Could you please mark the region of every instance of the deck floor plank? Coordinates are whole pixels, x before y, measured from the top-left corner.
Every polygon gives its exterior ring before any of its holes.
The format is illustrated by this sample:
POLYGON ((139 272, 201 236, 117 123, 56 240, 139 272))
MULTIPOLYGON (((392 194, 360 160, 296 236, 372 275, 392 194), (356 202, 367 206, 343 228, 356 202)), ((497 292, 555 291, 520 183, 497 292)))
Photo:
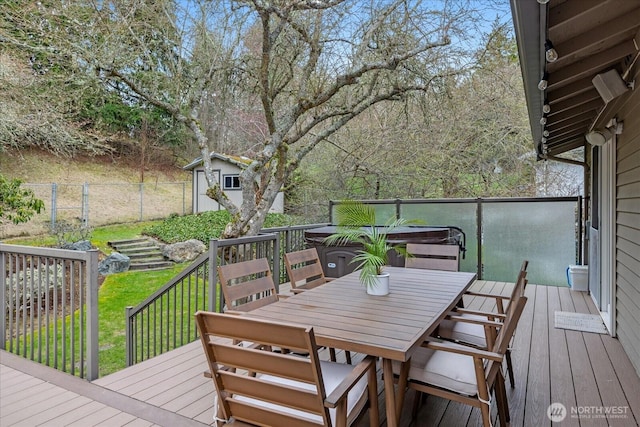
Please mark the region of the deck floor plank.
MULTIPOLYGON (((560 296, 559 291, 561 288, 550 287, 548 290, 548 309, 549 323, 548 327, 549 339, 549 350, 553 356, 553 360, 550 364, 551 394, 551 403, 555 402, 562 403, 568 411, 572 407, 576 407, 575 393, 565 331, 554 326, 555 311, 561 311, 560 296)), ((563 420, 562 426, 575 427, 579 426, 579 421, 574 418, 568 417, 563 420)))
POLYGON ((536 287, 535 298, 528 300, 527 304, 534 304, 533 311, 534 315, 532 328, 533 332, 531 339, 529 365, 525 409, 525 425, 537 425, 550 424, 549 419, 545 421, 547 409, 551 403, 550 392, 550 368, 549 345, 549 321, 547 299, 548 287, 536 287))

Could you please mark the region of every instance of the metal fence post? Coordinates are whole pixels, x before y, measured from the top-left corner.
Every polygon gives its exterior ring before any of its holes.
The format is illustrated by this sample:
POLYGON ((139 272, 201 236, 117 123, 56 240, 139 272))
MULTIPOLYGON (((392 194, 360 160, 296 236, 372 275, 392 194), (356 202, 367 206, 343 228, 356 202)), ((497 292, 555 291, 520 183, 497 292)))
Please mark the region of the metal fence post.
POLYGON ((98 250, 94 249, 87 251, 87 269, 86 267, 87 295, 86 299, 87 305, 87 350, 87 380, 91 381, 98 378, 99 374, 99 345, 98 341, 99 337, 98 322, 98 250))
POLYGON ((139 183, 139 187, 140 205, 140 214, 139 221, 142 222, 143 220, 143 206, 144 200, 143 202, 144 195, 143 197, 144 189, 144 183, 139 183))
POLYGON ((89 184, 85 182, 83 186, 82 199, 82 211, 81 215, 82 221, 82 227, 85 228, 89 226, 89 184))
POLYGON ((56 183, 52 183, 51 208, 51 212, 50 217, 51 215, 50 228, 51 232, 55 231, 56 224, 57 204, 57 185, 56 183))
POLYGON ((186 182, 182 182, 182 215, 185 215, 186 213, 186 182))

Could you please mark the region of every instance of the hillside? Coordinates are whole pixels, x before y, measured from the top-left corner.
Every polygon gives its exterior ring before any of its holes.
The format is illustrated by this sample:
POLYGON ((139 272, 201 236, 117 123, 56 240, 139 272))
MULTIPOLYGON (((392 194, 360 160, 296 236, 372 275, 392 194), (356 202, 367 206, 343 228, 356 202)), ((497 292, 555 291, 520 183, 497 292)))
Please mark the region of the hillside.
POLYGON ((0 171, 6 178, 17 178, 23 181, 25 187, 32 189, 45 203, 46 210, 29 222, 18 226, 7 224, 0 226, 0 238, 24 235, 42 234, 48 232, 51 223, 52 183, 56 183, 57 210, 56 217, 58 221, 77 222, 82 217, 83 191, 83 184, 88 183, 88 196, 85 200, 90 226, 112 223, 136 221, 142 216, 144 220, 162 218, 174 213, 188 213, 191 209, 191 175, 175 165, 157 164, 144 169, 144 186, 139 186, 141 173, 130 160, 104 156, 100 157, 79 156, 74 158, 57 156, 34 148, 32 150, 8 151, 0 152, 0 171))
MULTIPOLYGON (((140 183, 140 170, 134 164, 135 159, 117 158, 109 156, 79 156, 72 158, 54 155, 48 152, 35 149, 30 150, 8 151, 0 152, 0 172, 6 177, 19 179, 26 183, 49 183, 53 182, 70 184, 95 183, 140 183)), ((144 169, 144 182, 167 182, 186 181, 190 180, 190 173, 184 171, 179 167, 166 164, 155 164, 144 169)))

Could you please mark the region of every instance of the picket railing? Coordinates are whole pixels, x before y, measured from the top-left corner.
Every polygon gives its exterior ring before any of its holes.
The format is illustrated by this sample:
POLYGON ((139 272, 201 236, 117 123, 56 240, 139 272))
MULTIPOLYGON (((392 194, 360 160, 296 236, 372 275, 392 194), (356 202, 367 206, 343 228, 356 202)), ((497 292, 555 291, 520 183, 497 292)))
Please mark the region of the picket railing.
POLYGON ((90 380, 98 378, 98 315, 97 311, 98 297, 98 250, 84 252, 68 250, 0 244, 0 305, 5 309, 0 321, 0 348, 7 351, 71 374, 90 380))

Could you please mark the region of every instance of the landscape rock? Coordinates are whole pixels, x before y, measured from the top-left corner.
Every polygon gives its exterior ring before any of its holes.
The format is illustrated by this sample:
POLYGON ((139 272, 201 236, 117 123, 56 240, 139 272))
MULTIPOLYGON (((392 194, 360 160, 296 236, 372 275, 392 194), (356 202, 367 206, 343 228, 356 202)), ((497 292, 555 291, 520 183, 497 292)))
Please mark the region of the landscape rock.
POLYGON ((121 254, 117 252, 114 252, 98 264, 98 273, 102 275, 106 275, 128 271, 130 264, 130 259, 128 256, 121 254))
POLYGON ((91 241, 87 240, 82 240, 73 243, 62 245, 62 249, 74 250, 79 251, 88 251, 92 249, 91 241))
POLYGON ((173 244, 161 245, 161 251, 166 258, 172 261, 180 263, 180 262, 191 261, 197 258, 199 255, 207 250, 206 246, 200 241, 196 239, 190 239, 190 240, 173 244))

